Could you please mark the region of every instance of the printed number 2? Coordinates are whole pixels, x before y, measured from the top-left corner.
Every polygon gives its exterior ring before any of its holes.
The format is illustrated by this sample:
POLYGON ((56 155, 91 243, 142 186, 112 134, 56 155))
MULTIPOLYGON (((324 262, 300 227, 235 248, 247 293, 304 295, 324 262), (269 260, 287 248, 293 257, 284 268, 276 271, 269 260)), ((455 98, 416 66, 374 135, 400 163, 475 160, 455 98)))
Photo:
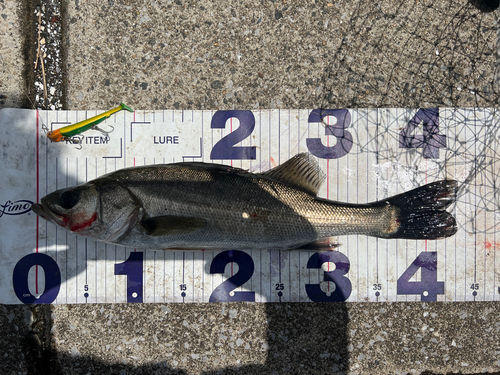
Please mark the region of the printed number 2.
POLYGON ((335 125, 325 125, 325 135, 330 135, 336 137, 337 143, 333 146, 324 146, 320 138, 306 138, 307 149, 314 155, 320 158, 329 159, 335 159, 343 157, 349 153, 353 145, 353 138, 350 132, 345 129, 349 127, 351 120, 351 115, 347 109, 316 109, 311 112, 308 119, 308 123, 317 123, 322 122, 324 118, 330 116, 334 117, 338 120, 335 125))
POLYGON ((421 301, 437 301, 437 294, 444 294, 444 282, 437 282, 437 252, 421 252, 419 255, 397 281, 397 294, 404 294, 408 295, 419 294, 421 295, 421 301), (413 282, 409 281, 419 268, 421 269, 421 281, 417 282, 413 282))
POLYGON ((228 111, 217 111, 212 118, 211 125, 211 129, 225 129, 227 120, 233 118, 237 118, 240 123, 239 127, 234 131, 228 134, 215 144, 211 152, 210 159, 224 159, 222 160, 234 159, 238 160, 245 159, 256 159, 256 146, 243 146, 235 147, 234 145, 242 141, 250 135, 254 129, 255 125, 255 118, 252 112, 247 110, 230 110, 228 111))
POLYGON ((337 266, 334 271, 324 271, 324 281, 332 281, 335 285, 335 290, 328 296, 321 288, 319 284, 306 284, 306 293, 311 300, 315 302, 342 302, 348 299, 352 290, 352 285, 350 280, 345 277, 350 267, 349 259, 343 254, 337 251, 329 251, 331 252, 315 253, 310 257, 307 264, 307 268, 312 269, 320 269, 323 264, 329 262, 333 263, 337 266))
POLYGON ((226 265, 232 262, 236 263, 239 267, 239 271, 214 289, 209 299, 209 302, 234 302, 238 301, 255 302, 255 292, 247 291, 237 291, 231 296, 232 291, 246 282, 252 277, 254 270, 254 263, 250 255, 241 251, 232 250, 228 251, 225 251, 215 256, 211 264, 210 269, 210 274, 220 274, 224 273, 226 265))
POLYGON ((427 159, 439 159, 439 148, 446 148, 446 136, 439 134, 439 108, 428 108, 426 109, 420 109, 415 115, 401 131, 399 137, 399 148, 423 148, 423 157, 427 159), (423 135, 417 135, 413 134, 416 128, 421 122, 423 126, 423 135))

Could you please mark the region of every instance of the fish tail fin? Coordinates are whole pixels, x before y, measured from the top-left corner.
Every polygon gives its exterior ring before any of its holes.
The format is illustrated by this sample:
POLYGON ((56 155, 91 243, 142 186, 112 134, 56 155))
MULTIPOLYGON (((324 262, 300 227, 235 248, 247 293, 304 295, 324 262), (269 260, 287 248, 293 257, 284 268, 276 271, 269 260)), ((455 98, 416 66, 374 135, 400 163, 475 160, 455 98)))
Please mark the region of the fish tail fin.
POLYGON ((450 213, 444 210, 455 201, 457 189, 457 181, 453 180, 442 180, 425 185, 405 193, 384 200, 384 203, 396 206, 399 210, 398 226, 396 231, 388 235, 389 238, 416 239, 437 239, 451 236, 456 233, 457 229, 455 218, 450 213))

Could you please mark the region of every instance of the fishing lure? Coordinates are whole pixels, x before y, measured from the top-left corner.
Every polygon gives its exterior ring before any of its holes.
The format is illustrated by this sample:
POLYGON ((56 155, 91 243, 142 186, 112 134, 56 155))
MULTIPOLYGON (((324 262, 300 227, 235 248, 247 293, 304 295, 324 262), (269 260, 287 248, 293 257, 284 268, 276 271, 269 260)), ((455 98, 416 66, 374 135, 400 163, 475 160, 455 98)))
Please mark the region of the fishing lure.
POLYGON ((80 139, 75 141, 75 136, 88 130, 92 129, 100 131, 107 136, 108 133, 101 129, 96 126, 103 121, 108 118, 113 114, 119 111, 124 109, 131 112, 135 111, 123 103, 119 103, 121 104, 117 107, 95 116, 85 120, 51 131, 47 132, 47 136, 52 142, 69 141, 72 143, 80 143, 80 139))

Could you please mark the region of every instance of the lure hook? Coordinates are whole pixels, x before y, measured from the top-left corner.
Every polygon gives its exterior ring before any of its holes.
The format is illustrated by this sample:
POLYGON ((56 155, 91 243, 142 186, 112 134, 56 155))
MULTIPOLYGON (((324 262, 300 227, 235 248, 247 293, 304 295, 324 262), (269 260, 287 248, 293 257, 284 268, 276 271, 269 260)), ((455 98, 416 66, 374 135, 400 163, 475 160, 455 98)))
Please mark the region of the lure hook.
POLYGON ((74 145, 78 145, 79 146, 75 147, 77 150, 81 150, 83 142, 82 142, 84 137, 82 136, 75 136, 71 137, 66 137, 64 140, 69 143, 74 145))
POLYGON ((114 127, 111 125, 107 125, 112 129, 109 131, 105 131, 105 130, 100 128, 96 125, 93 125, 91 129, 98 131, 103 134, 106 138, 108 140, 110 139, 109 134, 110 133, 114 131, 114 127))

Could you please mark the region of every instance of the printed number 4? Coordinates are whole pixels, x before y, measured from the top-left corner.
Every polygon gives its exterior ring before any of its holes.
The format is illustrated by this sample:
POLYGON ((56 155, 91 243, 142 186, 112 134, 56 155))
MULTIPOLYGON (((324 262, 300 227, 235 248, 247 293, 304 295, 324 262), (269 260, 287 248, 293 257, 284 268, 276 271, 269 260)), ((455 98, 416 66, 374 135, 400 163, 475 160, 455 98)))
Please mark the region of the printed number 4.
POLYGON ((423 148, 423 157, 427 159, 439 159, 439 148, 446 148, 446 136, 439 134, 439 108, 428 108, 426 109, 420 109, 415 115, 401 131, 399 137, 399 148, 423 148), (421 122, 423 126, 423 135, 415 135, 414 133, 417 127, 421 122))
POLYGON ((420 294, 421 296, 421 301, 437 301, 437 294, 444 294, 444 282, 437 282, 437 252, 422 252, 419 255, 397 281, 397 294, 409 295, 420 294), (409 281, 414 274, 419 270, 417 269, 421 269, 421 281, 417 282, 409 281))

